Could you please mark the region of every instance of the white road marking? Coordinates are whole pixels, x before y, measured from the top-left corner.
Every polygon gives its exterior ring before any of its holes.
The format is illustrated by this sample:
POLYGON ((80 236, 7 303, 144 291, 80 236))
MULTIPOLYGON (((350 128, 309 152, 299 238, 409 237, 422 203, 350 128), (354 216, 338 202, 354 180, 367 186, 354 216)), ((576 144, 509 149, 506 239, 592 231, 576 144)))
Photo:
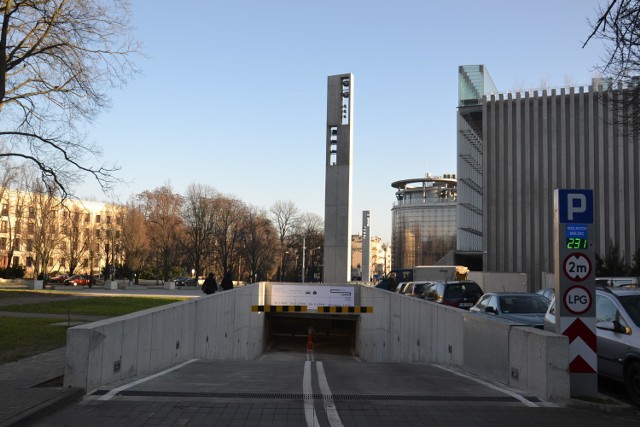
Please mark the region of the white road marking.
POLYGON ((438 365, 431 365, 454 374, 464 378, 466 378, 481 384, 487 387, 498 391, 508 395, 518 400, 527 406, 532 407, 538 407, 540 406, 526 399, 522 396, 509 390, 499 387, 484 381, 477 378, 472 377, 442 366, 438 365))
POLYGON ((322 362, 318 361, 316 364, 318 375, 318 379, 320 388, 323 398, 325 409, 329 422, 332 427, 344 427, 339 416, 333 400, 332 394, 324 371, 322 362))
POLYGON ((315 427, 319 426, 319 422, 316 415, 314 404, 312 384, 311 361, 306 361, 304 366, 303 387, 304 403, 305 415, 307 426, 311 427, 315 427))
POLYGON ((109 400, 121 391, 145 382, 158 377, 175 370, 187 365, 200 359, 192 359, 182 363, 173 367, 152 375, 132 382, 122 386, 115 388, 111 390, 106 394, 100 397, 98 400, 109 400))

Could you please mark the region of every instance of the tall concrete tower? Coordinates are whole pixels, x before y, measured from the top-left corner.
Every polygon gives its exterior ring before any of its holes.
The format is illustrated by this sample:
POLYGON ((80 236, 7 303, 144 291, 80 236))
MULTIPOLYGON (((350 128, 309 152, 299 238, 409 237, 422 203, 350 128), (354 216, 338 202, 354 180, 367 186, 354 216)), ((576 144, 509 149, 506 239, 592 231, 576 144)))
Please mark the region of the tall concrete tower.
POLYGON ((324 283, 342 283, 350 281, 351 269, 351 204, 352 170, 351 159, 352 155, 354 78, 352 74, 328 76, 327 113, 326 145, 325 222, 323 279, 324 283))

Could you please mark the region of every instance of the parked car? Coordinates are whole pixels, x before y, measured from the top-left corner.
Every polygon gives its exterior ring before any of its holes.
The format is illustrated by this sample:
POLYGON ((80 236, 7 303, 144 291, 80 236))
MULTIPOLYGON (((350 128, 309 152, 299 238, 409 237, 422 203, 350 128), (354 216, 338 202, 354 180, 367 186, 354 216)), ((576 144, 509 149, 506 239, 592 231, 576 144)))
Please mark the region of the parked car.
POLYGON ((427 288, 425 298, 430 301, 468 310, 468 309, 474 305, 483 294, 481 287, 475 281, 452 281, 450 282, 438 282, 427 288))
POLYGON ((538 290, 536 293, 543 296, 549 300, 550 301, 551 301, 555 293, 555 289, 553 288, 545 288, 538 290))
POLYGON ((539 329, 544 329, 544 318, 548 308, 550 301, 545 297, 536 293, 517 293, 493 292, 484 294, 469 311, 495 315, 508 320, 522 324, 533 326, 539 329))
POLYGON ((196 286, 198 285, 198 281, 194 278, 187 278, 184 282, 184 286, 196 286))
POLYGON ((65 280, 69 278, 69 276, 65 274, 60 274, 48 278, 47 281, 47 283, 52 284, 63 284, 65 280))
POLYGON ((178 277, 173 280, 175 284, 175 286, 197 286, 198 282, 195 278, 183 277, 178 277))
POLYGON ((404 289, 412 282, 400 282, 397 286, 395 290, 395 292, 399 293, 403 293, 404 289))
POLYGON ((596 285, 599 286, 622 287, 635 288, 639 287, 639 277, 596 277, 596 285))
POLYGON ((394 292, 397 286, 395 279, 391 277, 384 277, 380 282, 375 285, 376 288, 390 291, 394 292))
POLYGON ((79 275, 74 275, 64 280, 64 286, 85 286, 92 287, 94 281, 90 275, 82 274, 77 274, 79 275))
MULTIPOLYGON (((640 289, 596 287, 596 319, 598 374, 625 384, 630 400, 636 405, 640 406, 640 289)), ((556 314, 556 302, 554 297, 545 316, 545 329, 555 332, 556 314)))
POLYGON ((423 294, 426 289, 429 285, 433 284, 435 282, 425 281, 417 281, 415 282, 409 282, 403 289, 402 293, 409 296, 421 298, 424 298, 423 294))

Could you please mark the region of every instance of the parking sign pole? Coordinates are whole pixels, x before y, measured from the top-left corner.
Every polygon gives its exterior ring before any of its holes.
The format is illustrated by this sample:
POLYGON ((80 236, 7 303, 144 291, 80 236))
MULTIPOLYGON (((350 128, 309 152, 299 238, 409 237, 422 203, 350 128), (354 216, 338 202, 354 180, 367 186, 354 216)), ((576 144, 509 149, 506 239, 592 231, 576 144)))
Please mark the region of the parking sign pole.
POLYGON ((595 309, 595 244, 593 190, 587 189, 555 189, 554 194, 554 245, 556 312, 556 332, 567 336, 569 340, 569 355, 570 389, 571 396, 596 396, 598 391, 597 370, 597 343, 595 309))

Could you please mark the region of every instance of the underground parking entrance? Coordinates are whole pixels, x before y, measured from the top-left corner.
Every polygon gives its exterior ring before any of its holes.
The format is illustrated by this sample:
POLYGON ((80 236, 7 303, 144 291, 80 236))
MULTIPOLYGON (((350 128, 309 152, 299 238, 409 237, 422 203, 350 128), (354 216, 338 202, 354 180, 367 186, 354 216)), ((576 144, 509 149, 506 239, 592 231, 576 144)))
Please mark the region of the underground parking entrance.
POLYGON ((313 353, 351 355, 355 354, 356 330, 359 315, 347 314, 284 313, 265 313, 267 346, 267 352, 298 351, 308 351, 310 332, 311 334, 313 353))

